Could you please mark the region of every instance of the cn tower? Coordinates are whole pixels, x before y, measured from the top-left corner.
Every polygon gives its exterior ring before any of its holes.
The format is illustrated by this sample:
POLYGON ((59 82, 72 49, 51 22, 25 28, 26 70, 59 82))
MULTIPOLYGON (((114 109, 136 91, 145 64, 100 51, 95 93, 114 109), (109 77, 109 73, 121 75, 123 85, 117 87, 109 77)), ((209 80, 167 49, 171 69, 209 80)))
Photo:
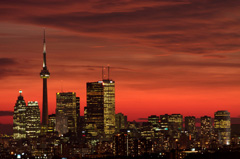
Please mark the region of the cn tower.
POLYGON ((47 68, 46 57, 46 47, 45 32, 45 28, 44 30, 43 47, 43 68, 40 73, 40 76, 43 80, 43 93, 42 110, 42 127, 41 125, 42 131, 43 133, 47 132, 48 118, 48 103, 47 86, 47 80, 50 76, 50 74, 47 68))

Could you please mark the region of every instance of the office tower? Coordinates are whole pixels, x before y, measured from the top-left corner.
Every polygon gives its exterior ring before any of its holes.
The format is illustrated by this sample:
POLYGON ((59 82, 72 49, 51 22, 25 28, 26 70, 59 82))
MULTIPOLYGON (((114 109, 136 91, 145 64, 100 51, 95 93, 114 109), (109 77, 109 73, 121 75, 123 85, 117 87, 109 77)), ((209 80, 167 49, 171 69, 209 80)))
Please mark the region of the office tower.
POLYGON ((59 134, 64 134, 68 132, 75 133, 77 133, 77 120, 79 116, 79 97, 76 97, 76 93, 74 92, 63 92, 59 93, 59 91, 56 95, 56 104, 57 102, 56 111, 56 130, 57 130, 59 134))
POLYGON ((167 114, 163 115, 160 115, 160 127, 163 129, 168 130, 169 128, 169 124, 168 119, 169 121, 169 115, 167 114))
POLYGON ((125 114, 119 113, 117 114, 115 114, 115 126, 116 132, 120 132, 120 129, 126 129, 127 127, 127 116, 123 115, 125 114))
POLYGON ((40 73, 40 76, 43 80, 43 93, 42 110, 42 132, 43 134, 47 132, 48 118, 48 104, 47 87, 47 80, 50 76, 50 74, 47 68, 46 57, 46 47, 45 34, 45 30, 44 30, 43 47, 43 68, 40 73))
POLYGON ((22 95, 22 91, 20 89, 18 98, 14 107, 13 122, 13 138, 16 139, 22 139, 26 138, 26 104, 22 95))
POLYGON ((107 138, 111 138, 112 136, 115 132, 115 82, 111 80, 103 80, 103 84, 104 100, 104 132, 107 138))
POLYGON ((53 133, 56 132, 56 114, 52 114, 48 116, 48 131, 49 133, 53 133))
POLYGON ((181 131, 182 129, 183 131, 183 116, 180 114, 171 114, 173 115, 169 115, 168 121, 170 125, 172 124, 177 127, 175 128, 181 131))
POLYGON ((173 115, 169 115, 168 119, 169 125, 169 130, 171 136, 172 134, 173 138, 180 138, 180 133, 183 129, 183 116, 180 114, 171 114, 173 115))
POLYGON ((204 116, 200 118, 201 122, 201 143, 203 144, 201 144, 203 148, 207 148, 210 143, 212 136, 212 120, 210 116, 204 116))
POLYGON ((195 127, 196 120, 194 116, 186 116, 185 119, 185 131, 188 131, 189 135, 191 135, 191 138, 190 139, 194 137, 195 135, 196 129, 196 125, 195 127))
POLYGON ((115 131, 115 82, 111 80, 109 78, 107 79, 103 79, 102 81, 94 82, 88 82, 87 85, 87 106, 86 110, 87 114, 86 128, 91 135, 94 136, 101 135, 99 136, 104 136, 108 139, 111 138, 115 131))
POLYGON ((154 139, 154 130, 152 124, 153 123, 147 122, 143 122, 140 130, 141 134, 141 137, 146 138, 144 139, 150 140, 154 139))
POLYGON ((217 111, 216 113, 215 111, 214 118, 214 126, 215 134, 216 134, 218 138, 219 144, 224 145, 230 145, 231 137, 231 128, 230 113, 227 111, 217 111))
POLYGON ((159 116, 153 115, 152 115, 148 117, 148 122, 152 123, 152 125, 158 125, 159 123, 159 116))
POLYGON ((86 120, 86 129, 88 132, 93 137, 97 137, 95 136, 99 135, 103 136, 104 130, 104 102, 103 87, 102 83, 98 82, 90 82, 92 83, 87 83, 87 107, 85 108, 86 120))
POLYGON ((30 138, 38 138, 38 137, 40 134, 41 129, 40 124, 40 111, 39 106, 37 101, 29 101, 28 104, 26 111, 26 132, 28 140, 30 138))

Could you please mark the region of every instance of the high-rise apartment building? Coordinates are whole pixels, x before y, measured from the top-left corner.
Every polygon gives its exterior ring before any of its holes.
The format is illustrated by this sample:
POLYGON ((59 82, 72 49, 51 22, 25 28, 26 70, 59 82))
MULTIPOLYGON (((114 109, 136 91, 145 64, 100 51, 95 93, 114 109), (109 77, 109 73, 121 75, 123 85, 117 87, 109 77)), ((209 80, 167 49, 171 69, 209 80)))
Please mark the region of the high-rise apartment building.
POLYGON ((42 127, 41 125, 42 132, 44 135, 47 131, 48 121, 48 103, 47 86, 47 80, 50 76, 50 74, 47 68, 46 57, 46 47, 45 34, 45 30, 44 30, 43 47, 43 68, 40 73, 40 76, 43 80, 43 93, 42 110, 42 127))
POLYGON ((74 92, 60 92, 56 94, 56 104, 57 102, 56 111, 56 130, 57 130, 59 134, 64 134, 68 132, 77 133, 77 121, 79 117, 79 102, 80 98, 78 97, 76 97, 76 93, 74 92))
POLYGON ((13 138, 16 139, 22 139, 26 138, 26 104, 24 99, 22 95, 22 91, 20 89, 19 94, 19 95, 14 108, 13 121, 13 138))
POLYGON ((215 111, 214 118, 214 130, 220 145, 230 145, 231 139, 231 126, 230 113, 227 111, 217 111, 216 113, 215 111))
POLYGON ((195 123, 196 125, 196 118, 193 116, 186 116, 185 119, 185 131, 188 131, 188 134, 191 135, 191 138, 195 137, 196 127, 195 123))
POLYGON ((209 116, 204 116, 200 118, 201 122, 201 144, 203 148, 208 148, 210 144, 212 136, 212 118, 209 116))
POLYGON ((201 135, 204 136, 208 136, 210 139, 210 137, 212 133, 212 118, 209 116, 204 116, 200 118, 201 122, 201 135))
POLYGON ((26 111, 26 130, 27 138, 38 138, 38 135, 39 137, 41 131, 40 120, 40 111, 39 106, 37 101, 29 101, 28 104, 26 111))
POLYGON ((96 82, 91 82, 87 83, 87 108, 85 109, 86 113, 86 128, 91 135, 94 136, 101 135, 99 136, 104 136, 107 138, 111 138, 115 131, 115 82, 111 80, 104 80, 96 82))
POLYGON ((119 113, 117 114, 115 114, 115 126, 116 132, 120 132, 120 129, 126 129, 127 127, 127 116, 123 115, 125 114, 119 113))

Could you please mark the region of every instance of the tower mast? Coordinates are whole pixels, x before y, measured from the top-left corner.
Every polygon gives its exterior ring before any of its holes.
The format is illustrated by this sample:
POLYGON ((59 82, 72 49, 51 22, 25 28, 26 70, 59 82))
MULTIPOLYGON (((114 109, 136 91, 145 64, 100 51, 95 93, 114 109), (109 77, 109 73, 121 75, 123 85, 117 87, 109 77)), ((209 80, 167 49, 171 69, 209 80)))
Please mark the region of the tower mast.
POLYGON ((40 73, 40 76, 43 80, 43 93, 42 110, 42 124, 41 129, 42 127, 42 132, 44 135, 47 131, 48 119, 48 103, 47 86, 47 78, 51 77, 50 76, 50 74, 47 68, 46 57, 46 43, 45 34, 45 30, 44 28, 43 47, 43 67, 40 73))

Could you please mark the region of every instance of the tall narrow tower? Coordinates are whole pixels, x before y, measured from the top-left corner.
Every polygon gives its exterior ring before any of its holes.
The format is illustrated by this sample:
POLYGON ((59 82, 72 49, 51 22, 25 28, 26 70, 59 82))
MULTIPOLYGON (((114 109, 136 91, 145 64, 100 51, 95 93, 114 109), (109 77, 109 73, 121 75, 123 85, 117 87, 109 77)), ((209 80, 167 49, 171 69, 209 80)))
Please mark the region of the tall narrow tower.
POLYGON ((51 77, 50 76, 50 74, 47 68, 46 57, 46 47, 45 34, 45 30, 44 30, 43 47, 43 68, 40 73, 40 76, 43 80, 43 93, 42 110, 42 130, 43 132, 47 132, 48 118, 48 104, 47 87, 47 78, 51 77))

